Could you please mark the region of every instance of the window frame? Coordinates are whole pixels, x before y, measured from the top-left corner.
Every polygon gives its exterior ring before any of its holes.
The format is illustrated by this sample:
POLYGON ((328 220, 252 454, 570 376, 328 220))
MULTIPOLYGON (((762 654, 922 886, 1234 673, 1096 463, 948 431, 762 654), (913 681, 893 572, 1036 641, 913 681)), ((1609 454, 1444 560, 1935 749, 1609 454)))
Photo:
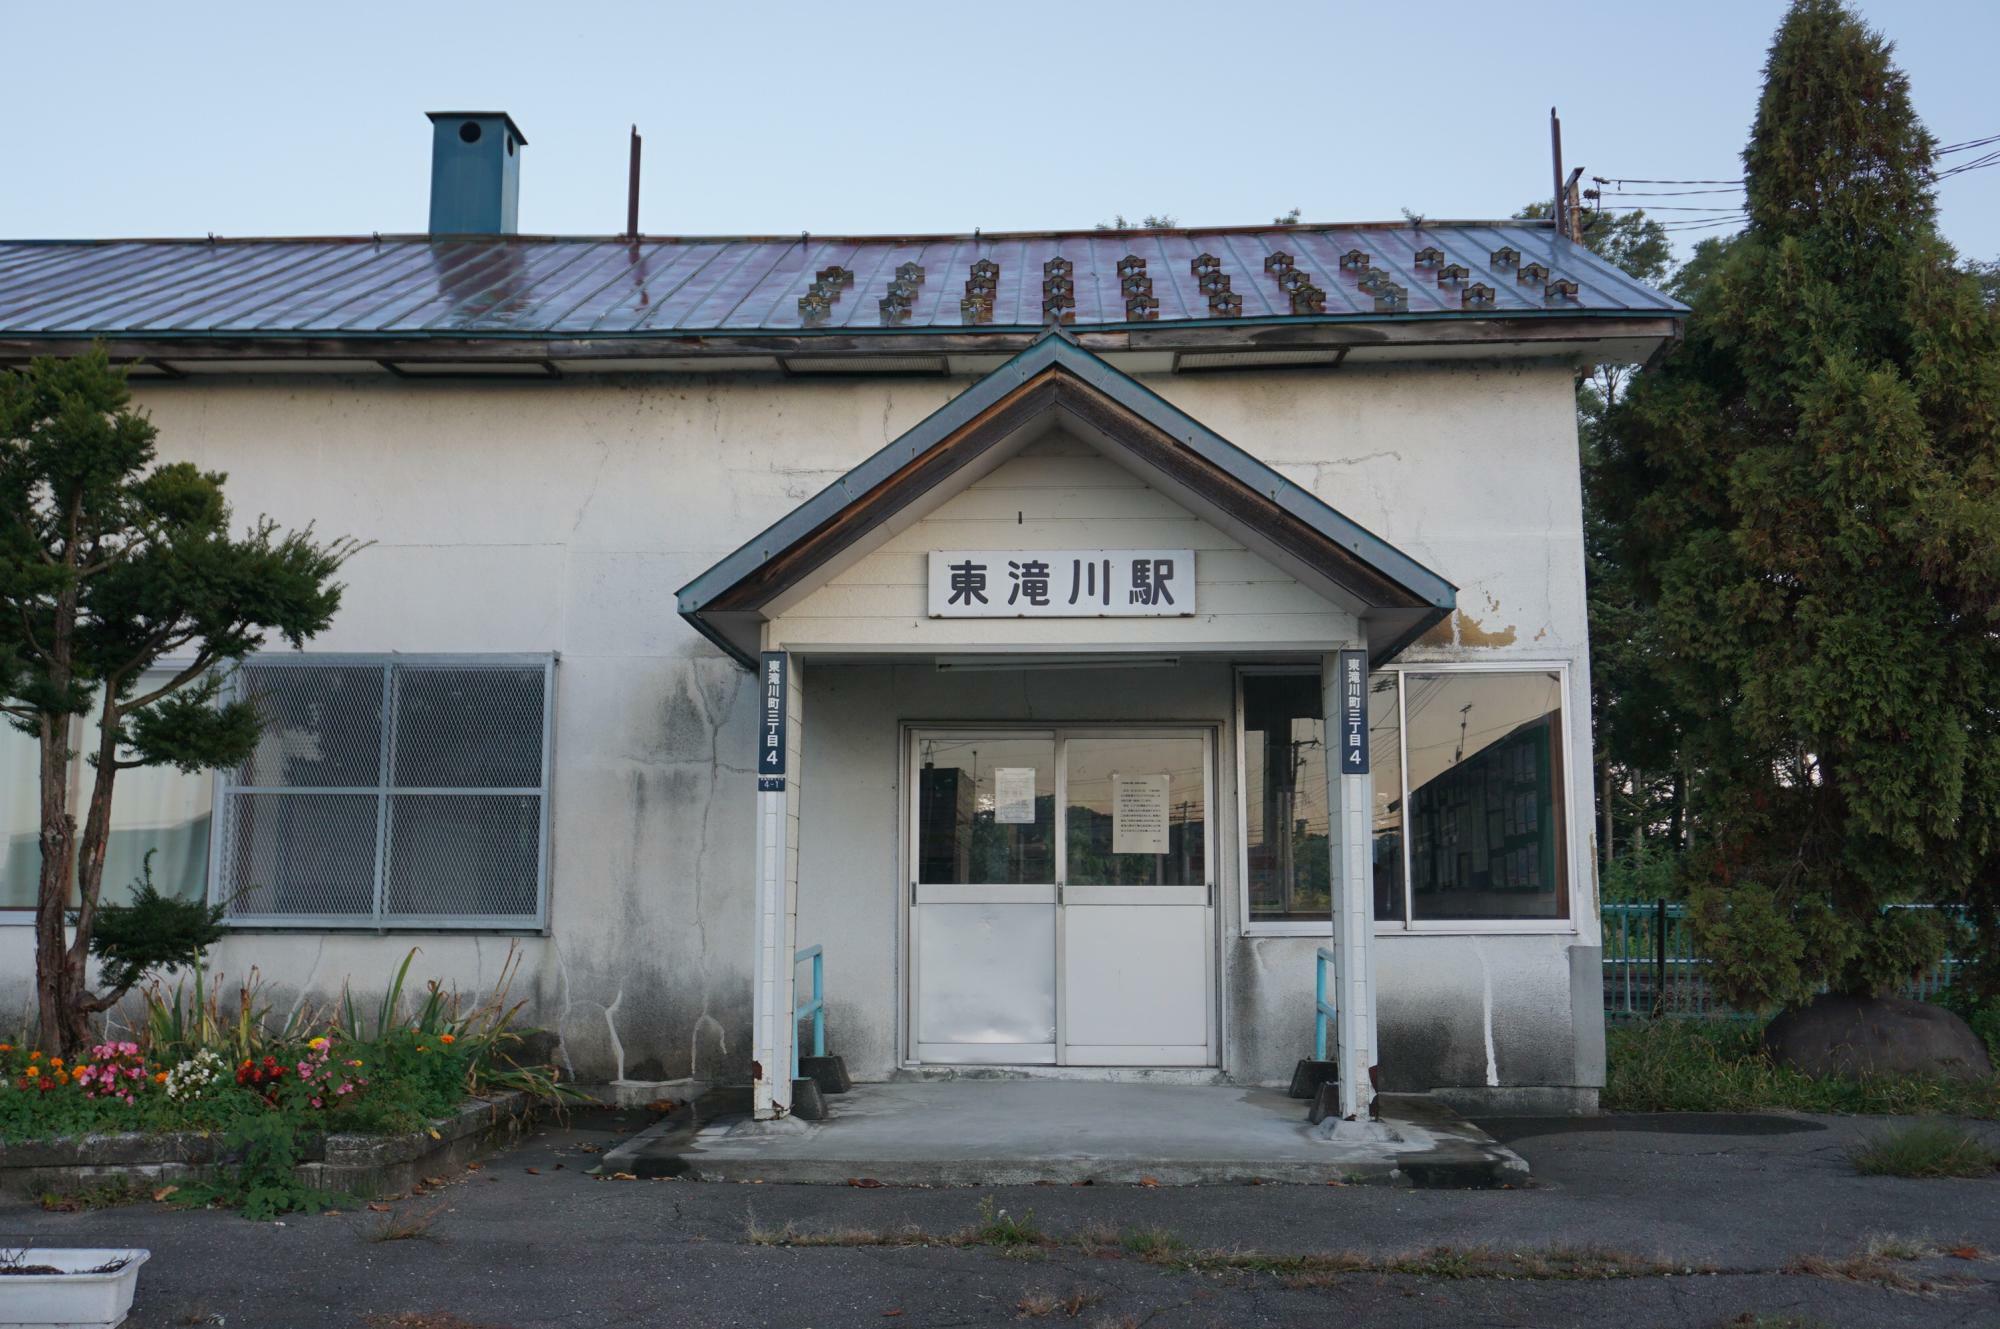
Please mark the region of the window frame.
MULTIPOLYGON (((394 779, 386 762, 394 747, 393 666, 542 669, 543 681, 540 790, 534 791, 468 787, 462 792, 497 796, 536 791, 540 797, 535 915, 393 915, 382 912, 391 839, 386 809, 398 787, 391 782, 366 788, 382 800, 375 849, 375 911, 368 914, 273 914, 224 917, 222 925, 238 932, 293 931, 390 933, 473 932, 549 935, 557 667, 561 660, 558 652, 505 653, 289 652, 251 655, 241 663, 248 668, 374 667, 382 670, 384 707, 381 728, 384 779, 394 779)), ((221 882, 234 771, 215 770, 207 894, 210 904, 223 903, 221 882)), ((242 697, 241 674, 232 673, 223 694, 229 701, 242 697)), ((279 790, 286 786, 251 786, 279 790)))
MULTIPOLYGON (((1584 903, 1577 866, 1576 826, 1583 821, 1576 813, 1576 762, 1571 759, 1575 710, 1571 661, 1514 658, 1485 661, 1395 661, 1371 667, 1368 674, 1394 674, 1401 755, 1399 803, 1406 811, 1409 805, 1405 674, 1496 673, 1557 675, 1562 729, 1560 800, 1565 826, 1559 844, 1567 902, 1566 918, 1415 920, 1410 882, 1410 839, 1405 819, 1401 848, 1403 857, 1403 912, 1401 918, 1373 920, 1375 936, 1456 935, 1577 935, 1580 930, 1580 912, 1584 903)), ((1248 852, 1248 804, 1245 789, 1247 750, 1244 722, 1243 678, 1248 675, 1321 675, 1320 669, 1275 663, 1238 665, 1233 682, 1236 774, 1237 880, 1241 935, 1252 937, 1331 937, 1331 921, 1253 920, 1250 911, 1248 852)))

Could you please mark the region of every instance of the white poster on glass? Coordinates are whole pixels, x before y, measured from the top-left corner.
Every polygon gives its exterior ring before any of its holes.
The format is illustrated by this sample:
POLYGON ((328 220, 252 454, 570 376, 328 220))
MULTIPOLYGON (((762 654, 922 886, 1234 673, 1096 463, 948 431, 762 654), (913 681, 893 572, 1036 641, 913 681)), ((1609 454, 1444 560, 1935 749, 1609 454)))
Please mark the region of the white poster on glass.
POLYGON ((1113 854, 1164 854, 1168 852, 1169 774, 1137 776, 1113 775, 1113 854))
POLYGON ((995 820, 999 824, 1033 824, 1035 820, 1035 767, 1020 768, 996 767, 994 773, 995 820))

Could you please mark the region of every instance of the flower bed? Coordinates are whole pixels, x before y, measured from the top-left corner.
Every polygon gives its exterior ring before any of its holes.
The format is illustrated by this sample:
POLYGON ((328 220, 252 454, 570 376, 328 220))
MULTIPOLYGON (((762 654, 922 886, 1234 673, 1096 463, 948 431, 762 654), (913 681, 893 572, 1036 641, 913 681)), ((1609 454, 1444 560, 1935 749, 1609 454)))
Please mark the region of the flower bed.
POLYGON ((504 1006, 505 974, 496 995, 467 1012, 436 984, 407 1012, 402 993, 409 957, 370 1018, 360 1016, 351 997, 324 1013, 302 1009, 278 1023, 259 1002, 255 982, 244 985, 227 1015, 197 970, 191 990, 154 988, 145 993, 145 1019, 131 1038, 107 1039, 67 1058, 0 1042, 0 1186, 46 1177, 49 1167, 68 1167, 79 1183, 100 1181, 124 1168, 143 1176, 181 1175, 197 1179, 185 1198, 227 1201, 259 1215, 323 1204, 330 1162, 347 1157, 349 1172, 366 1173, 368 1147, 339 1141, 400 1137, 406 1144, 385 1154, 407 1162, 444 1143, 481 1132, 501 1115, 562 1094, 554 1067, 517 1065, 506 1053, 520 1041, 508 1028, 514 1008, 504 1006))

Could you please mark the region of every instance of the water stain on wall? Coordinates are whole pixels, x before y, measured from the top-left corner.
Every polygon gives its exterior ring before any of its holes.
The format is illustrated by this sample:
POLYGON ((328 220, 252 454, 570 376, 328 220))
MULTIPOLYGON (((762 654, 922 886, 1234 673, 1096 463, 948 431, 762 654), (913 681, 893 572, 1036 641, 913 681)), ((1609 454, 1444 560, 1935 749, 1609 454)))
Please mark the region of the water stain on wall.
POLYGON ((1503 627, 1489 629, 1484 623, 1460 611, 1455 611, 1430 629, 1418 640, 1421 645, 1445 647, 1496 648, 1514 644, 1517 639, 1517 626, 1509 623, 1503 627))

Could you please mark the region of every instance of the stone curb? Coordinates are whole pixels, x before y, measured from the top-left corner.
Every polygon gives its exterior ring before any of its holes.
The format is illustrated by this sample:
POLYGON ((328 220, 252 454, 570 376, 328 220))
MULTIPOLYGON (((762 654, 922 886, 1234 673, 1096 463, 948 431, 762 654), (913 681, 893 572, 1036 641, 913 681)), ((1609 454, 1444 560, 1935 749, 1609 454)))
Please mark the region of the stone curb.
MULTIPOLYGON (((299 1181, 319 1189, 373 1195, 405 1189, 429 1173, 473 1159, 504 1137, 511 1137, 538 1107, 537 1100, 523 1091, 514 1091, 489 1098, 467 1100, 453 1115, 437 1120, 424 1130, 393 1135, 335 1134, 308 1138, 297 1173, 299 1181)), ((64 1192, 117 1181, 144 1182, 206 1179, 231 1160, 220 1132, 183 1131, 158 1134, 119 1133, 0 1143, 0 1191, 31 1195, 49 1191, 64 1192)))

